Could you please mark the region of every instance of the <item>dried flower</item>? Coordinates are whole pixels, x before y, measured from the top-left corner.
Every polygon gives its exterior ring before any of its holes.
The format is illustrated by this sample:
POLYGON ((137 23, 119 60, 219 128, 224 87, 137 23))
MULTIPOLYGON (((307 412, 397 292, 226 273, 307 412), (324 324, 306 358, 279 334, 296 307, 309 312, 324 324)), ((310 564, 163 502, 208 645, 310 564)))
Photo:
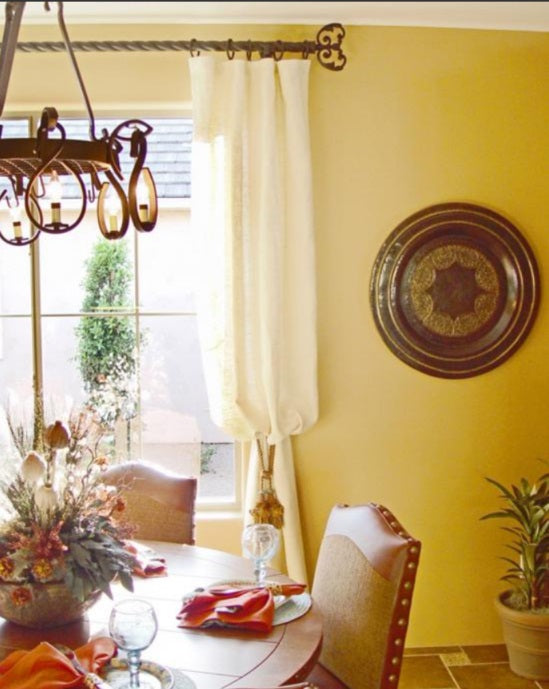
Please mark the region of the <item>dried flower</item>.
POLYGON ((35 492, 35 501, 36 505, 41 512, 44 513, 55 508, 58 504, 58 496, 53 486, 43 485, 37 488, 35 492))
POLYGON ((132 527, 116 519, 126 504, 120 497, 118 488, 104 485, 102 470, 109 460, 98 452, 101 430, 90 413, 86 411, 71 417, 69 421, 70 435, 60 421, 49 426, 43 436, 48 449, 45 458, 34 452, 28 454, 22 464, 20 473, 4 492, 11 506, 14 516, 0 528, 0 581, 17 584, 11 595, 14 604, 20 606, 32 601, 32 583, 66 582, 77 599, 85 600, 91 592, 101 590, 110 595, 110 583, 116 577, 131 591, 135 558, 125 549, 125 539, 130 538, 132 527), (55 483, 52 477, 55 462, 55 483))
POLYGON ((126 503, 125 499, 121 496, 117 496, 115 500, 114 509, 113 511, 118 512, 123 512, 126 508, 126 503))
POLYGON ((53 568, 49 560, 42 558, 34 563, 31 569, 32 572, 38 581, 48 581, 51 577, 53 573, 53 568))
POLYGON ((3 579, 8 579, 13 572, 15 568, 15 564, 12 558, 8 557, 4 557, 0 559, 0 577, 3 579))
POLYGON ((32 594, 30 589, 22 586, 18 587, 12 591, 11 596, 13 603, 18 607, 22 606, 29 602, 32 598, 32 594))
POLYGON ((43 477, 46 472, 46 464, 42 457, 37 453, 31 450, 26 456, 21 466, 21 475, 29 484, 35 484, 43 477))
POLYGON ((11 545, 17 550, 29 551, 30 557, 52 559, 58 558, 67 550, 67 546, 63 542, 60 537, 60 532, 64 523, 58 523, 55 527, 48 529, 43 529, 37 524, 32 524, 32 535, 19 535, 14 538, 11 545))
POLYGON ((55 421, 55 423, 47 427, 47 428, 44 432, 44 440, 47 446, 53 449, 63 449, 69 446, 69 432, 61 421, 55 421))

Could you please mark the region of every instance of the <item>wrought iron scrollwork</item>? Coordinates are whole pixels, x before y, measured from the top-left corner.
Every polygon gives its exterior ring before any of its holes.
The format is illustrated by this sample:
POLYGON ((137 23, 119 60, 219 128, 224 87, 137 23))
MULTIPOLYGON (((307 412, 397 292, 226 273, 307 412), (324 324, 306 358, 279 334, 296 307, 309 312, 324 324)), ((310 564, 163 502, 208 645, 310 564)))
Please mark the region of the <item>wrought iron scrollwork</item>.
POLYGON ((338 23, 332 23, 321 28, 317 35, 317 57, 320 63, 326 68, 332 71, 341 71, 348 60, 342 50, 341 46, 345 33, 344 27, 338 23))
MULTIPOLYGON (((90 141, 67 138, 64 127, 59 123, 56 108, 44 107, 36 138, 3 138, 0 125, 0 177, 4 177, 11 186, 13 195, 6 191, 0 193, 0 199, 11 212, 11 237, 0 228, 0 239, 11 245, 23 246, 36 240, 41 232, 63 234, 77 227, 83 219, 89 202, 97 198, 98 221, 102 234, 108 239, 118 239, 125 234, 130 218, 138 231, 151 232, 156 224, 158 211, 155 183, 149 168, 145 167, 147 148, 146 138, 153 128, 141 120, 128 120, 118 125, 111 134, 103 128, 101 138, 96 137, 94 114, 74 54, 63 17, 63 3, 58 1, 58 22, 64 41, 61 45, 70 57, 88 113, 90 141), (71 176, 79 189, 79 212, 73 221, 69 222, 62 201, 63 192, 60 176, 71 176), (130 144, 130 154, 135 161, 126 193, 120 182, 125 178, 120 168, 119 155, 125 141, 130 144), (89 174, 91 179, 91 188, 87 189, 82 177, 89 174), (45 176, 50 177, 46 193, 45 176), (102 183, 103 174, 108 181, 102 183)), ((25 2, 6 2, 6 20, 0 53, 0 115, 1 117, 16 46, 20 48, 17 39, 25 2)))

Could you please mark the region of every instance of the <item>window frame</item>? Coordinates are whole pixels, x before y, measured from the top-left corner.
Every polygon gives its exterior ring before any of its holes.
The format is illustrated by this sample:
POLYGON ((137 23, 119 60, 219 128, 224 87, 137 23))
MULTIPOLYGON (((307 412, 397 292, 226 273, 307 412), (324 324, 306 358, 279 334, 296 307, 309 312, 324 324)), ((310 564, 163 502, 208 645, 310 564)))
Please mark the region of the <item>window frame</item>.
MULTIPOLYGON (((34 397, 44 386, 42 322, 45 318, 80 318, 86 315, 102 317, 113 317, 113 313, 95 312, 88 314, 82 312, 44 313, 41 305, 40 240, 28 245, 30 266, 31 293, 30 314, 22 313, 0 314, 0 319, 31 317, 32 345, 33 391, 34 397)), ((233 515, 241 512, 243 491, 242 480, 242 446, 235 440, 233 446, 234 476, 233 496, 197 497, 197 512, 212 516, 216 513, 222 515, 233 515)), ((116 317, 134 317, 137 337, 137 358, 141 357, 140 330, 140 319, 144 317, 175 317, 196 316, 196 311, 173 311, 143 310, 139 308, 140 301, 139 260, 139 233, 130 228, 134 232, 131 240, 134 260, 133 298, 135 306, 115 312, 116 317)), ((122 108, 104 108, 93 113, 97 119, 114 119, 122 121, 124 117, 140 117, 144 119, 180 118, 193 119, 190 109, 154 108, 138 107, 139 115, 122 108)), ((181 197, 177 198, 158 198, 159 211, 166 209, 190 213, 192 198, 181 197)), ((28 137, 34 137, 40 116, 17 111, 8 111, 3 114, 3 119, 28 121, 28 137)), ((60 121, 75 119, 88 120, 87 114, 79 108, 64 108, 64 114, 60 121)), ((76 200, 66 199, 63 203, 67 209, 76 208, 80 203, 76 200)), ((141 380, 138 375, 138 410, 140 409, 141 389, 141 380)), ((85 215, 95 213, 95 204, 89 204, 85 215)))

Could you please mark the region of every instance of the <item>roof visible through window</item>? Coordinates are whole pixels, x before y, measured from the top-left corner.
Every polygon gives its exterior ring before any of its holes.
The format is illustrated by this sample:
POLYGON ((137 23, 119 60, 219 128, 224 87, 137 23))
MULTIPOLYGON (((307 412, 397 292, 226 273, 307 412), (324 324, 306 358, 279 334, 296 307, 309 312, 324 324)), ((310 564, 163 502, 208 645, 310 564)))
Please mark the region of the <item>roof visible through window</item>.
MULTIPOLYGON (((191 198, 191 160, 192 120, 188 118, 144 118, 143 118, 153 129, 147 138, 147 156, 145 165, 150 168, 156 185, 158 198, 191 198)), ((59 119, 65 130, 67 138, 89 140, 89 121, 85 119, 59 119)), ((28 138, 28 123, 26 119, 3 121, 3 138, 28 138)), ((95 129, 96 137, 100 137, 102 129, 106 128, 110 132, 123 121, 123 118, 95 119, 95 129)), ((79 186, 69 174, 63 181, 63 197, 68 198, 80 198, 79 186)), ((129 141, 120 156, 121 165, 125 180, 128 181, 133 165, 133 160, 129 154, 129 141)), ((51 137, 57 138, 57 133, 51 137)))

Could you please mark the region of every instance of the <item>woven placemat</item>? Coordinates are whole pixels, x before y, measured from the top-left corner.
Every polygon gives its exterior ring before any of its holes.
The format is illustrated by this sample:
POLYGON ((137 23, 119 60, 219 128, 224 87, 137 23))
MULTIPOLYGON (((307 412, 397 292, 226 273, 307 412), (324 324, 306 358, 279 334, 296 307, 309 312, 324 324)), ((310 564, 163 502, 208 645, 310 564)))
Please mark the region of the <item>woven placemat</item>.
POLYGON ((186 675, 182 671, 172 668, 171 671, 174 677, 174 682, 173 689, 196 689, 195 683, 186 675))
POLYGON ((310 594, 306 592, 294 595, 290 597, 278 607, 275 610, 273 625, 274 626, 288 623, 304 615, 310 608, 312 604, 312 600, 310 594))

